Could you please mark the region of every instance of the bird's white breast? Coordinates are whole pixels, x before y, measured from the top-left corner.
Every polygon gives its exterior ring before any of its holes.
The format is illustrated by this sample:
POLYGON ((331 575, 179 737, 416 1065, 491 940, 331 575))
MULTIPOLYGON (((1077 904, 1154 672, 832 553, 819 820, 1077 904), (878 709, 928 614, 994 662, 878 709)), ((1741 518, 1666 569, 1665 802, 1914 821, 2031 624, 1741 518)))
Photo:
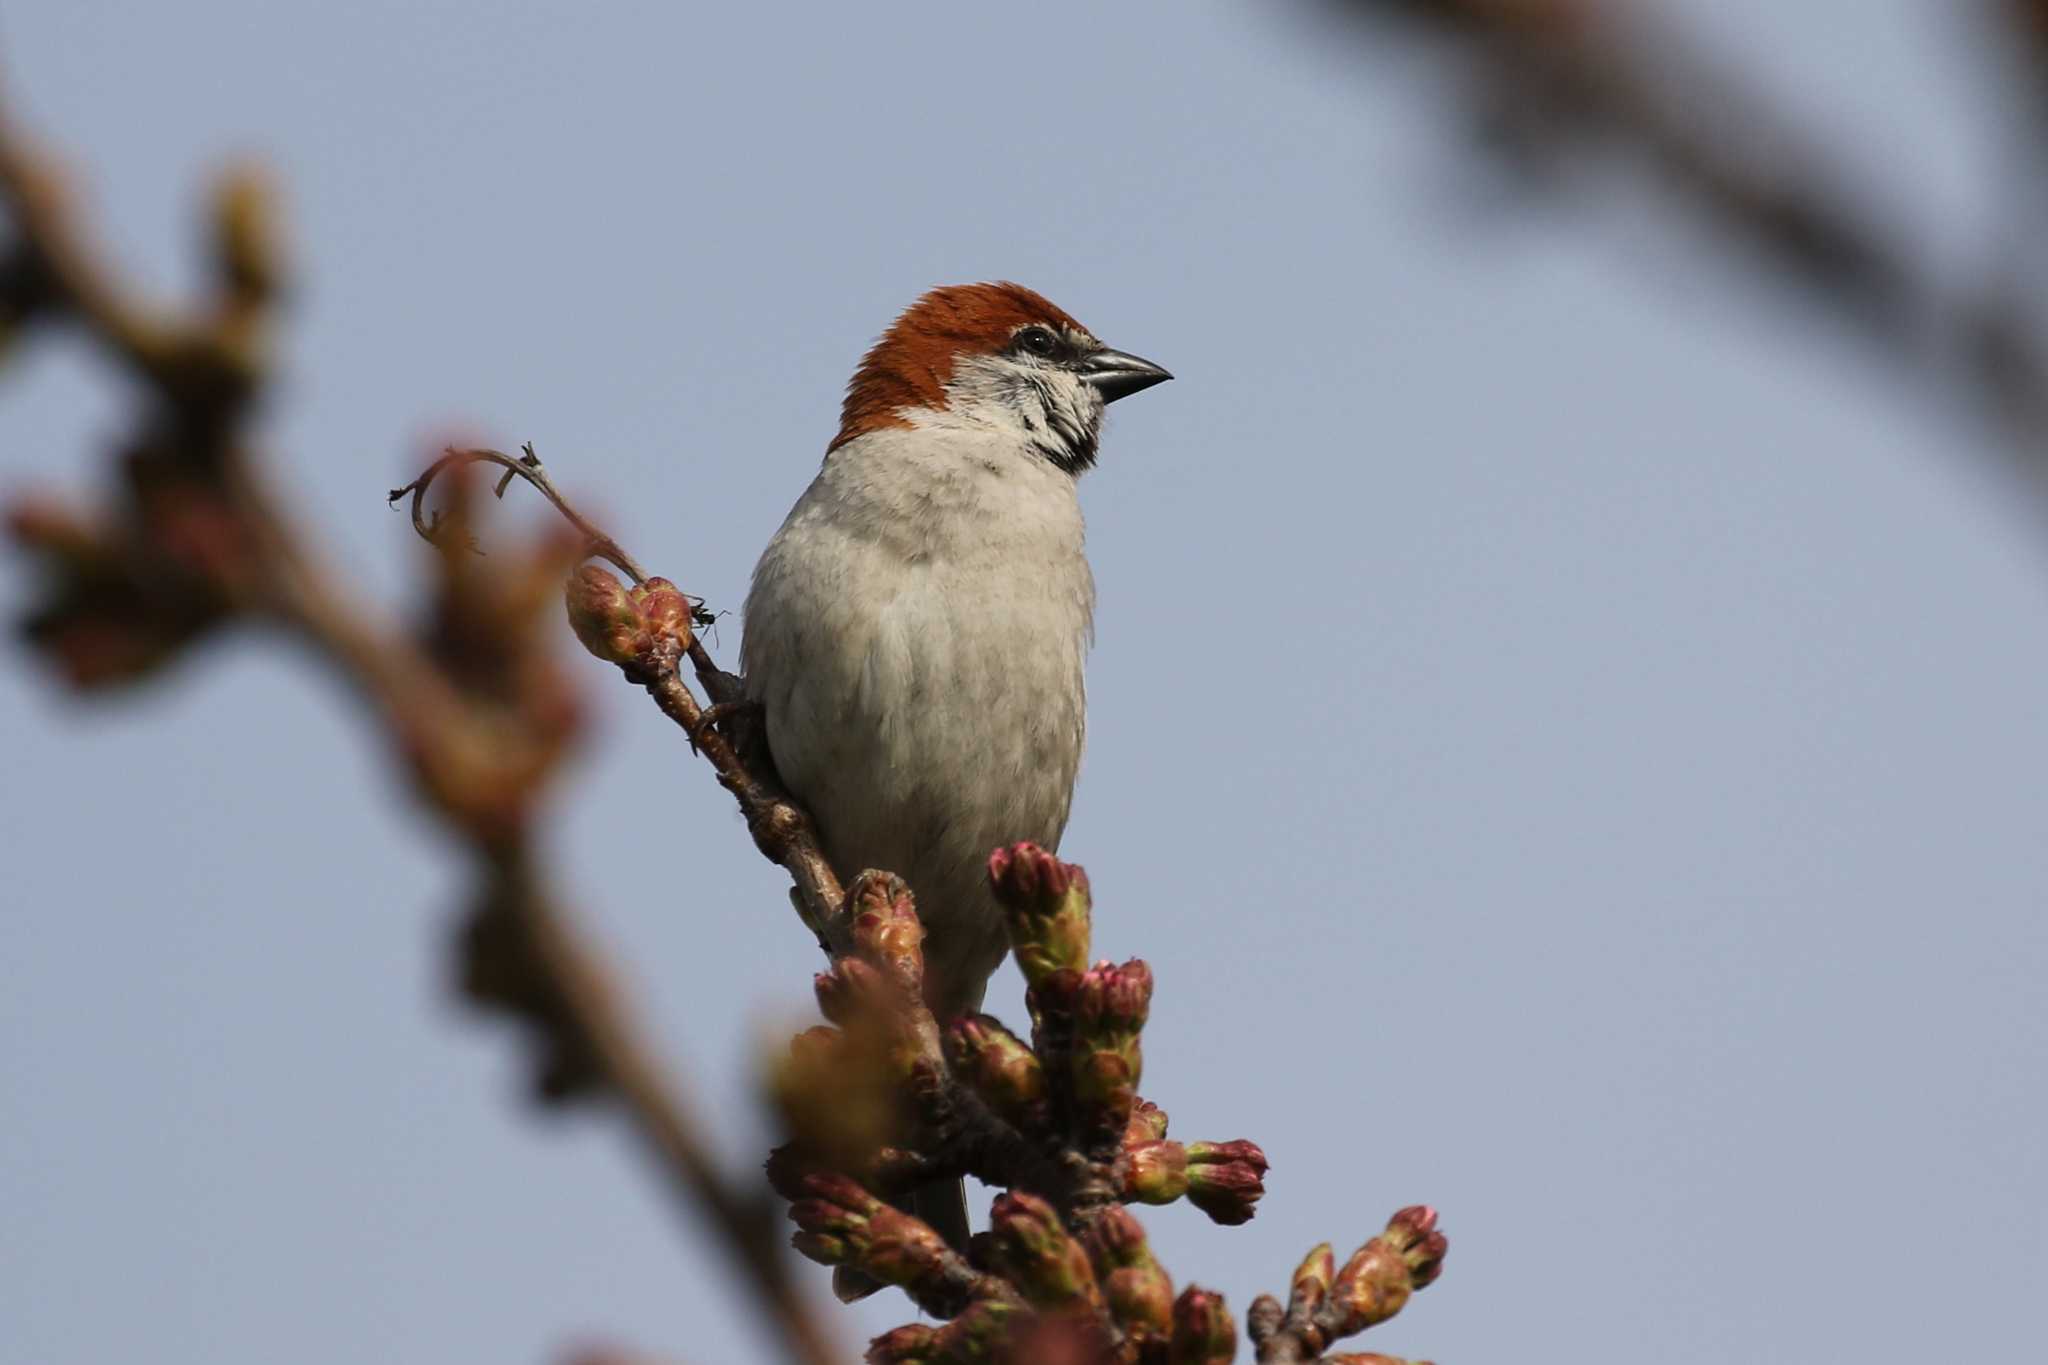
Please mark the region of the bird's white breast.
POLYGON ((782 776, 818 819, 828 855, 844 877, 869 866, 898 871, 910 881, 928 926, 931 971, 974 984, 970 1006, 1003 951, 1001 922, 984 882, 987 853, 997 845, 1027 838, 1054 847, 1067 819, 1084 733, 1083 659, 1092 628, 1093 583, 1083 552, 1083 522, 1071 477, 1020 448, 1007 433, 939 423, 867 433, 834 451, 759 561, 746 607, 743 664, 750 696, 764 704, 770 748, 782 776))

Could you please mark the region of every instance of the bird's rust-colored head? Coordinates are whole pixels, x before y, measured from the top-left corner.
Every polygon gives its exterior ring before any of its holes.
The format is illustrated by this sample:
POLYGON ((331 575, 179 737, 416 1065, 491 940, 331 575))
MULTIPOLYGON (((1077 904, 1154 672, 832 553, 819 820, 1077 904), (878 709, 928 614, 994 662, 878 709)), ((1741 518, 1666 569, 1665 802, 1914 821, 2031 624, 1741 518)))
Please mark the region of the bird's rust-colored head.
POLYGON ((908 414, 919 411, 944 412, 953 404, 963 364, 980 361, 1063 375, 1089 386, 1106 402, 1171 377, 1160 367, 1103 346, 1080 322, 1038 293, 1013 282, 992 282, 938 287, 926 293, 897 318, 865 356, 850 383, 842 411, 842 423, 831 450, 874 431, 916 425, 908 414))

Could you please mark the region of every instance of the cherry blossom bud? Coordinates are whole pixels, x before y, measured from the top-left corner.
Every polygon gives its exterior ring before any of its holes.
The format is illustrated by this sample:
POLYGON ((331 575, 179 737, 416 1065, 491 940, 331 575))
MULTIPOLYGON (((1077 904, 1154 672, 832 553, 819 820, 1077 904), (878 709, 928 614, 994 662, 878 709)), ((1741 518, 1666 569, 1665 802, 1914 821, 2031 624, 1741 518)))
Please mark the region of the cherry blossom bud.
POLYGON ((1165 1138, 1168 1130, 1168 1114, 1155 1103, 1141 1099, 1137 1102, 1127 1123, 1125 1141, 1126 1145, 1165 1138))
POLYGON ((1143 1070, 1139 1036, 1147 1017, 1153 982, 1149 967, 1139 959, 1117 966, 1102 962, 1083 974, 1075 1000, 1073 1077, 1075 1096, 1091 1124, 1116 1132, 1124 1127, 1136 1102, 1136 1088, 1143 1070))
POLYGON ((1437 1228, 1438 1215, 1434 1208, 1424 1205, 1404 1207, 1391 1218, 1384 1236, 1400 1252, 1410 1268, 1415 1288, 1419 1289, 1431 1283, 1440 1275, 1448 1244, 1446 1236, 1437 1228))
POLYGON ((873 1279, 890 1284, 907 1285, 942 1274, 949 1253, 942 1236, 920 1220, 877 1199, 849 1177, 831 1174, 814 1174, 802 1180, 805 1196, 792 1204, 788 1214, 800 1229, 791 1240, 802 1254, 824 1265, 851 1265, 873 1279))
POLYGON ((864 1358, 868 1365, 933 1365, 941 1358, 938 1353, 939 1328, 919 1324, 910 1324, 892 1330, 872 1340, 864 1358))
POLYGON ((595 657, 620 666, 631 664, 647 646, 648 638, 638 610, 621 581, 609 571, 595 564, 584 564, 571 575, 564 594, 569 622, 580 643, 595 657))
POLYGON ((1269 1165, 1260 1147, 1248 1141, 1240 1140, 1223 1143, 1196 1143, 1187 1145, 1188 1198, 1215 1222, 1230 1227, 1251 1220, 1255 1205, 1264 1193, 1263 1176, 1269 1165))
POLYGON ((630 600, 651 643, 672 645, 679 656, 693 640, 693 602, 669 580, 657 577, 648 579, 630 590, 630 600))
POLYGON ((1383 1234, 1364 1244, 1336 1274, 1324 1316, 1332 1318, 1332 1338, 1352 1335, 1398 1314, 1414 1290, 1429 1284, 1440 1272, 1447 1241, 1436 1227, 1436 1212, 1426 1206, 1411 1206, 1394 1214, 1383 1234))
POLYGON ((1013 1192, 998 1196, 991 1211, 992 1257, 1003 1274, 1035 1307, 1048 1308, 1095 1303, 1099 1297, 1093 1269, 1083 1248, 1067 1234, 1053 1206, 1030 1193, 1013 1192))
POLYGON ((1312 1249, 1294 1273, 1287 1315, 1300 1319, 1311 1318, 1327 1296, 1336 1274, 1336 1266, 1331 1245, 1325 1242, 1312 1249))
POLYGON ((914 991, 921 986, 923 975, 922 943, 925 931, 916 913, 912 891, 900 877, 887 873, 864 873, 855 883, 848 897, 851 931, 856 951, 891 974, 901 986, 914 991))
POLYGON ((1127 1146, 1122 1154, 1123 1196, 1126 1200, 1156 1205, 1171 1203, 1186 1194, 1189 1187, 1187 1150, 1182 1144, 1169 1140, 1158 1140, 1127 1146))
POLYGON ((997 898, 1005 909, 1008 929, 1020 969, 1034 987, 1045 975, 1061 969, 1084 970, 1087 964, 1091 927, 1091 899, 1086 874, 1079 866, 1063 863, 1038 845, 1023 843, 993 852, 988 870, 997 898))
POLYGON ((1191 1285, 1174 1304, 1170 1358, 1172 1365, 1226 1365, 1236 1357, 1236 1325, 1220 1295, 1191 1285))
POLYGON ((806 1196, 792 1203, 787 1215, 799 1226, 792 1243, 805 1256, 824 1265, 838 1265, 858 1261, 865 1243, 871 1217, 886 1207, 849 1178, 827 1173, 808 1176, 801 1183, 806 1196))
POLYGON ((1115 1205, 1100 1217, 1093 1231, 1098 1263, 1112 1316, 1133 1342, 1169 1339, 1172 1328, 1173 1293, 1170 1278, 1150 1252, 1142 1226, 1128 1210, 1115 1205))
POLYGON ((1015 1302, 996 1299, 977 1300, 951 1321, 935 1328, 919 1324, 896 1329, 871 1341, 866 1357, 868 1365, 972 1365, 1012 1357, 1010 1351, 1015 1333, 1029 1319, 1029 1310, 1015 1302))
POLYGON ((953 1021, 945 1036, 945 1053, 956 1075, 974 1089, 999 1115, 1027 1131, 1043 1127, 1046 1118, 1047 1080, 1042 1064, 1029 1047, 991 1015, 967 1015, 953 1021))
POLYGON ((835 962, 830 971, 814 976, 814 989, 821 1011, 828 1020, 843 1027, 849 1027, 862 1020, 873 1018, 890 1004, 888 989, 880 971, 869 963, 855 958, 844 958, 835 962))

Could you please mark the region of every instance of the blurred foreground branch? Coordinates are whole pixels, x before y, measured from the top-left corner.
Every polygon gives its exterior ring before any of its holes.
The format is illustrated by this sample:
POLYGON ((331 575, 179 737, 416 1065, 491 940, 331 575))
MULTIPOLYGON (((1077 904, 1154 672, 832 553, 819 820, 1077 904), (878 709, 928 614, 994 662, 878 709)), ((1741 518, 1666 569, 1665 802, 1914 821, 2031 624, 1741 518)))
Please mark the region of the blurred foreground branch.
MULTIPOLYGON (((1441 40, 1466 58, 1479 115, 1480 146, 1535 185, 1571 184, 1569 171, 1589 155, 1644 173, 1745 260, 1801 292, 1935 397, 1984 418, 2033 494, 2048 497, 2048 328, 2027 302, 2011 264, 1990 251, 1979 278, 1953 282, 1909 246, 1899 227, 1906 201, 1882 202, 1745 74, 1716 60, 1651 6, 1607 0, 1316 0, 1339 18, 1396 18, 1441 40)), ((2031 100, 2048 94, 2048 11, 2035 0, 1996 0, 1994 7, 2037 79, 2031 100)))
MULTIPOLYGON (((80 690, 101 690, 147 676, 213 632, 234 624, 269 627, 308 648, 356 691, 402 764, 422 805, 467 850, 477 881, 463 939, 463 987, 477 1003, 513 1012, 533 1026, 538 1091, 551 1102, 605 1096, 627 1114, 672 1193, 709 1219, 795 1360, 821 1365, 840 1358, 780 1252, 768 1199, 724 1176, 683 1093, 670 1082, 606 966, 554 889, 535 839, 537 803, 579 730, 580 705, 548 646, 561 580, 585 547, 570 536, 544 537, 487 573, 461 548, 438 555, 426 613, 410 630, 372 620, 325 567, 264 480, 245 428, 270 372, 269 335, 285 280, 271 192, 248 170, 229 174, 212 196, 211 297, 189 314, 161 314, 143 305, 94 257, 73 216, 69 187, 0 111, 0 188, 13 226, 0 286, 6 341, 41 321, 71 321, 142 383, 142 410, 114 465, 107 508, 89 515, 43 499, 21 499, 9 509, 9 530, 44 568, 44 597, 24 620, 24 636, 80 690)), ((456 487, 449 521, 467 521, 471 489, 456 487)))

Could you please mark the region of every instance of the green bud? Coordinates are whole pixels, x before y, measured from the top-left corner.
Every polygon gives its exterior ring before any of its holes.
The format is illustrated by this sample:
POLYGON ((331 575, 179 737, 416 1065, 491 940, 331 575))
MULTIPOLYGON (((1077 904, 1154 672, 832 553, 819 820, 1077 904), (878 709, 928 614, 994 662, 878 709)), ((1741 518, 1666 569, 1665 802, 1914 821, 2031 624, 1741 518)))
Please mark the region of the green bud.
POLYGON ((993 852, 988 871, 997 897, 1006 911, 1006 922, 1019 965, 1029 983, 1035 986, 1048 974, 1063 969, 1081 971, 1087 967, 1091 927, 1091 900, 1086 874, 1079 866, 1063 863, 1038 845, 1022 843, 993 852))
POLYGON ((1237 1327, 1220 1294, 1190 1286, 1174 1304, 1170 1360, 1173 1365, 1226 1365, 1235 1358, 1237 1327))
POLYGON ((1121 1161, 1123 1176, 1123 1198, 1128 1201, 1157 1205, 1171 1203, 1187 1193, 1189 1185, 1187 1149, 1176 1141, 1162 1139, 1129 1145, 1124 1148, 1121 1161))
POLYGON ((1043 1309, 1096 1303, 1099 1295, 1092 1267, 1084 1249, 1066 1233, 1054 1208, 1044 1200, 1028 1193, 1013 1192, 997 1197, 991 1213, 992 1252, 997 1265, 1030 1303, 1043 1309))
POLYGON ((1111 1314, 1121 1328, 1135 1341, 1167 1340, 1171 1335, 1173 1298, 1171 1279, 1150 1252, 1142 1226, 1127 1209, 1114 1205, 1099 1218, 1093 1230, 1098 1263, 1105 1272, 1102 1277, 1111 1314))
POLYGON ((945 1052, 955 1073, 970 1086, 1001 1116, 1027 1131, 1044 1125, 1047 1101, 1047 1077, 1036 1053, 991 1015, 967 1015, 953 1021, 945 1034, 945 1052))
POLYGON ((617 577, 597 564, 583 564, 570 576, 564 595, 569 623, 581 643, 595 657, 619 666, 630 665, 646 649, 649 639, 638 609, 617 577))

